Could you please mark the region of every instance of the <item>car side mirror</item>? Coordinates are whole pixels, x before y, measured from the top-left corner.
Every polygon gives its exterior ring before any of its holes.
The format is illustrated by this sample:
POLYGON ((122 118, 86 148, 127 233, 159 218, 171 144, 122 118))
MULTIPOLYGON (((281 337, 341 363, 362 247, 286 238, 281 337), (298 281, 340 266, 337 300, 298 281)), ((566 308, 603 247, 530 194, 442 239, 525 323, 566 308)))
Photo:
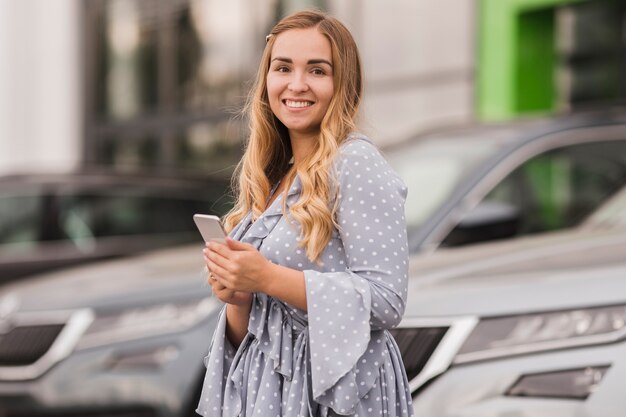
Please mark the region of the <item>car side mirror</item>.
POLYGON ((481 203, 467 213, 462 220, 448 235, 442 242, 442 246, 457 246, 513 237, 518 233, 519 228, 521 221, 521 216, 519 210, 515 207, 509 204, 491 201, 486 201, 481 203))

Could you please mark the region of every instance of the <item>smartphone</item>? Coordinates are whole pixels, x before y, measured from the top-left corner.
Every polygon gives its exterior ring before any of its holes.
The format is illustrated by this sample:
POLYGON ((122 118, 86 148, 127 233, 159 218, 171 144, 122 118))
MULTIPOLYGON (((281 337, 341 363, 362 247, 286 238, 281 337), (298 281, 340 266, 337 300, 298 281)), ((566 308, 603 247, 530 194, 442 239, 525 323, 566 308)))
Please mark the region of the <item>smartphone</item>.
POLYGON ((205 242, 216 241, 223 243, 225 243, 226 234, 221 224, 219 217, 213 215, 199 214, 194 214, 193 219, 205 242))

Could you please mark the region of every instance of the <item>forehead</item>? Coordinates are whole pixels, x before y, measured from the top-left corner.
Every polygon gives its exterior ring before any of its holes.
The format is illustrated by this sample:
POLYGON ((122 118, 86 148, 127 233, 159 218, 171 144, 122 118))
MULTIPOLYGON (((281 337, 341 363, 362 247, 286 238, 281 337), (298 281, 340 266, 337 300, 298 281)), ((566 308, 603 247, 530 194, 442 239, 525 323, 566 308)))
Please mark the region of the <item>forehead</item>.
POLYGON ((280 57, 291 58, 295 62, 299 60, 306 61, 310 59, 325 59, 332 62, 332 53, 330 41, 323 35, 319 32, 316 27, 304 29, 291 29, 277 35, 272 49, 271 58, 280 57))

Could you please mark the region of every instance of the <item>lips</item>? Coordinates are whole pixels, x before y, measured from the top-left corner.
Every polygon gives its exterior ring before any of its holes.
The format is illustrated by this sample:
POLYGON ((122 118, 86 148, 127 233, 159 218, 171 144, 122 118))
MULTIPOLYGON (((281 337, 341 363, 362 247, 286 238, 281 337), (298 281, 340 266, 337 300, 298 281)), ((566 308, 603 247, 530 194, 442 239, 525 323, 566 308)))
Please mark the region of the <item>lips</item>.
POLYGON ((283 102, 287 107, 292 108, 303 108, 313 106, 314 102, 306 100, 294 100, 287 99, 283 100, 283 102))

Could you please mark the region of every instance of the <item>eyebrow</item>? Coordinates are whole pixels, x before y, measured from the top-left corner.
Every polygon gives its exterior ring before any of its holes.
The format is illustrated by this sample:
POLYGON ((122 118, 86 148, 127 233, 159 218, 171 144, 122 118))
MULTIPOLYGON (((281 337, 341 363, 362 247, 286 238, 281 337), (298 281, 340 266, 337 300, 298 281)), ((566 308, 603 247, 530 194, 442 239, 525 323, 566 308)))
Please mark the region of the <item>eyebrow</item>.
MULTIPOLYGON (((326 64, 330 66, 331 68, 333 67, 332 63, 327 60, 323 59, 311 59, 307 61, 307 65, 322 64, 326 64)), ((293 61, 291 58, 283 57, 276 57, 271 60, 271 62, 276 61, 280 61, 288 63, 293 63, 293 61)))

